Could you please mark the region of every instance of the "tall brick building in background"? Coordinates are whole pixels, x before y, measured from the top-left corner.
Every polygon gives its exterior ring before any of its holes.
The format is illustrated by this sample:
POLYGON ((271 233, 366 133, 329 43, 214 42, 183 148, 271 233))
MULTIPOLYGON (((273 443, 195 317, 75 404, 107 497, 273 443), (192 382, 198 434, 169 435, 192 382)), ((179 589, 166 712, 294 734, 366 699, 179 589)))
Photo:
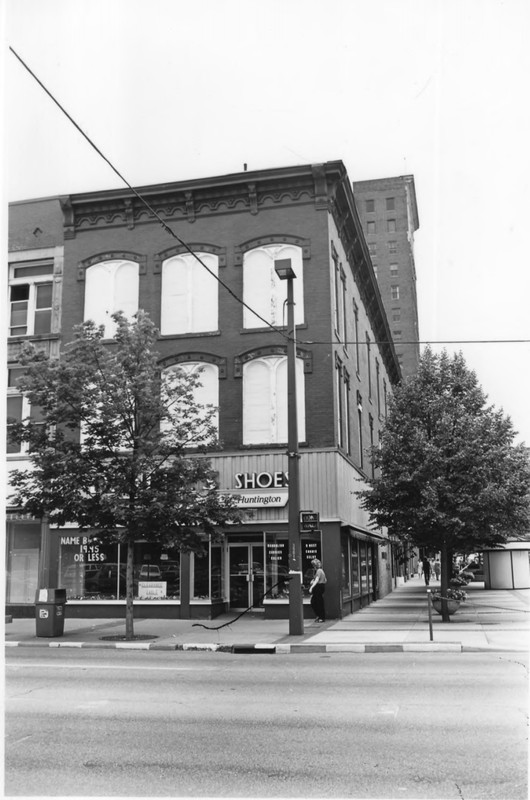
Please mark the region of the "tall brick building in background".
POLYGON ((402 373, 405 378, 416 373, 420 353, 416 277, 414 255, 414 234, 419 225, 414 179, 412 175, 353 182, 353 190, 358 212, 361 219, 373 266, 380 289, 402 373))
MULTIPOLYGON (((205 542, 206 556, 184 554, 141 541, 135 547, 135 612, 137 616, 210 617, 253 604, 268 617, 288 616, 288 584, 280 581, 288 572, 287 505, 288 501, 286 355, 284 305, 286 286, 275 276, 275 261, 289 259, 294 267, 301 509, 319 512, 321 530, 302 536, 302 567, 306 589, 305 610, 310 613, 307 591, 312 556, 322 557, 327 574, 326 605, 329 618, 356 610, 392 590, 400 574, 398 547, 384 531, 373 531, 355 493, 373 472, 366 448, 377 444, 387 411, 387 400, 401 374, 389 324, 379 289, 366 242, 376 243, 365 222, 387 220, 386 198, 394 198, 395 233, 384 238, 385 245, 394 240, 399 261, 403 339, 408 308, 416 312, 412 283, 411 236, 417 225, 412 180, 374 181, 378 193, 354 196, 344 164, 338 162, 265 170, 144 187, 138 190, 210 269, 210 273, 166 232, 140 201, 127 190, 101 191, 12 204, 10 211, 10 249, 9 414, 16 419, 31 412, 17 388, 17 356, 24 341, 35 341, 55 358, 72 336, 72 327, 87 318, 105 326, 109 342, 114 334, 110 314, 121 309, 131 318, 140 307, 148 312, 159 329, 159 368, 202 369, 200 401, 218 406, 218 430, 223 449, 210 455, 222 491, 240 496, 243 524, 226 528, 222 542, 205 542), (156 597, 141 594, 144 566, 160 590, 156 597), (273 327, 268 326, 235 298, 239 297, 273 327), (374 210, 368 212, 362 199, 374 200, 374 210), (264 601, 261 596, 271 586, 277 586, 264 601)), ((36 586, 44 580, 68 591, 67 615, 116 617, 124 614, 125 549, 97 541, 94 531, 48 530, 13 507, 8 510, 6 600, 10 613, 32 615, 36 586)), ((28 453, 11 446, 7 468, 27 463, 28 453)), ((413 357, 408 355, 405 366, 412 369, 413 357)))

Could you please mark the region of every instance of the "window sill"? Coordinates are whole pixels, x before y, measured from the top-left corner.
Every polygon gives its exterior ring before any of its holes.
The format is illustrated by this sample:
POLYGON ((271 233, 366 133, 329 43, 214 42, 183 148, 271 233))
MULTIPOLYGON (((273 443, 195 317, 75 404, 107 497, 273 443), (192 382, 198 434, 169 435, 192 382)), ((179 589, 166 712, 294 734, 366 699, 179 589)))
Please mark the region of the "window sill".
POLYGON ((180 340, 182 339, 193 338, 212 337, 221 335, 221 331, 218 329, 213 331, 191 332, 183 333, 163 334, 159 334, 158 339, 160 341, 173 340, 175 339, 180 340))

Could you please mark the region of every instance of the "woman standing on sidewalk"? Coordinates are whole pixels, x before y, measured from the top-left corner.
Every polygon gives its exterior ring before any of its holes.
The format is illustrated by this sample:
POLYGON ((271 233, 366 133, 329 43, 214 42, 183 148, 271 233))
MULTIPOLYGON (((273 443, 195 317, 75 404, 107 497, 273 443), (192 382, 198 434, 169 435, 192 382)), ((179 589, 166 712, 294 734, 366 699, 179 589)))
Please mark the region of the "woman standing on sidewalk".
POLYGON ((322 568, 322 564, 318 559, 313 559, 311 563, 315 570, 315 574, 309 588, 309 591, 311 595, 311 606, 316 616, 316 622, 325 622, 325 609, 323 596, 325 589, 325 585, 327 581, 326 576, 322 568))

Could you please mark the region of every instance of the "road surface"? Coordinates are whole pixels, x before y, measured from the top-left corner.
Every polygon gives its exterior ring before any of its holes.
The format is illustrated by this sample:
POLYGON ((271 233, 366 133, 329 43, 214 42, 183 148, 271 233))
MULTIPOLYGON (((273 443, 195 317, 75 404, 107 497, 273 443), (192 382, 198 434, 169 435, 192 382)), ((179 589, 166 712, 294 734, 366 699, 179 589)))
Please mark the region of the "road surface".
POLYGON ((472 654, 420 653, 274 655, 138 651, 17 648, 6 655, 6 795, 66 796, 450 798, 457 800, 527 798, 527 666, 521 653, 472 654))

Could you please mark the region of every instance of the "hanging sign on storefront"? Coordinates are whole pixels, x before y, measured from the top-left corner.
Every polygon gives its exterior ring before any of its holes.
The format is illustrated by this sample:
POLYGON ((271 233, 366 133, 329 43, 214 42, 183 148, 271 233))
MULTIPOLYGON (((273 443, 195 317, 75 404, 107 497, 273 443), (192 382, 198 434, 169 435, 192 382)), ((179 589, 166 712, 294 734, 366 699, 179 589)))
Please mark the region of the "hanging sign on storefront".
POLYGON ((269 472, 236 473, 234 477, 234 487, 238 494, 237 507, 242 508, 251 508, 284 507, 288 501, 288 473, 279 471, 269 472))

